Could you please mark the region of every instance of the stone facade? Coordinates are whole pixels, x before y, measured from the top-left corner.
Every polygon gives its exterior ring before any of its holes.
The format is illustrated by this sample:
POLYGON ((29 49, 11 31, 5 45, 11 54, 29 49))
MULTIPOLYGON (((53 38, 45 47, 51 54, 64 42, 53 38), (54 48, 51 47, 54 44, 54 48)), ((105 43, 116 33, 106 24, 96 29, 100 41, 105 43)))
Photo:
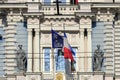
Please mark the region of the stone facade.
POLYGON ((59 6, 60 14, 63 14, 61 15, 57 15, 57 11, 56 4, 52 2, 55 0, 50 0, 51 2, 52 3, 45 4, 44 0, 0 0, 0 35, 2 35, 2 38, 0 40, 0 57, 1 61, 0 64, 4 65, 5 66, 0 66, 0 73, 1 77, 0 79, 11 80, 74 80, 120 80, 120 61, 119 63, 120 55, 120 23, 119 4, 120 0, 78 0, 78 4, 70 4, 70 0, 66 0, 66 3, 59 6), (72 47, 76 48, 76 71, 72 73, 71 71, 68 75, 65 71, 61 72, 57 72, 55 69, 55 57, 53 53, 52 55, 53 48, 52 50, 51 29, 53 29, 59 33, 59 34, 63 35, 63 32, 66 32, 68 39, 68 40, 72 47), (17 70, 16 57, 16 52, 18 44, 22 44, 27 56, 27 71, 25 72, 18 72, 17 70), (93 54, 96 48, 96 44, 100 44, 102 49, 104 53, 104 64, 102 70, 103 71, 93 71, 93 54), (51 71, 47 72, 44 71, 45 67, 44 52, 43 48, 49 48, 51 49, 50 53, 50 70, 51 71), (114 20, 116 12, 117 14, 118 12, 117 18, 118 16, 118 20, 114 20), (27 36, 22 36, 25 35, 27 36))

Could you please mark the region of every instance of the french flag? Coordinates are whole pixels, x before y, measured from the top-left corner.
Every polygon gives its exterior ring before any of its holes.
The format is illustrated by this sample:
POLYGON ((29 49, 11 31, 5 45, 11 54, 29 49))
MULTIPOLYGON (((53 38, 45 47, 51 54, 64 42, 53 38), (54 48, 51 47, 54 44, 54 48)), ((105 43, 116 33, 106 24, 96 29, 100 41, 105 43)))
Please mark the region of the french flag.
POLYGON ((75 62, 75 61, 72 54, 74 54, 72 49, 69 43, 68 42, 66 34, 64 32, 64 48, 63 46, 64 53, 64 57, 65 59, 69 59, 73 62, 75 62))
POLYGON ((78 4, 78 0, 76 0, 76 4, 78 4))

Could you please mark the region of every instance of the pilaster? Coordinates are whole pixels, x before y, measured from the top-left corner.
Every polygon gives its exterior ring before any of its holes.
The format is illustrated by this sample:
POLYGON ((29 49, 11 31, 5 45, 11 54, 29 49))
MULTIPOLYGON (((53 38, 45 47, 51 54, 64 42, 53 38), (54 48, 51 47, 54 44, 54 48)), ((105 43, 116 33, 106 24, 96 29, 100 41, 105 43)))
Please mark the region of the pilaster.
POLYGON ((16 45, 16 40, 15 35, 16 37, 16 32, 15 28, 16 24, 17 21, 13 19, 17 16, 13 17, 12 15, 8 14, 7 19, 7 25, 8 26, 4 27, 5 35, 4 34, 5 42, 4 46, 5 48, 5 69, 4 67, 5 71, 7 77, 8 75, 7 80, 12 79, 13 79, 15 78, 11 76, 14 76, 15 71, 16 72, 15 68, 16 66, 16 61, 15 63, 16 57, 16 48, 17 50, 16 45))
POLYGON ((25 13, 23 15, 26 17, 27 21, 28 35, 28 62, 27 69, 27 73, 25 73, 26 75, 26 80, 34 80, 32 79, 37 80, 41 80, 42 76, 42 73, 40 71, 40 65, 41 67, 40 62, 40 21, 43 16, 44 15, 40 12, 35 12, 37 11, 33 12, 35 11, 31 12, 25 13))
POLYGON ((80 57, 79 55, 80 59, 79 60, 80 64, 78 65, 80 65, 80 69, 78 69, 82 72, 84 72, 84 29, 80 29, 80 57))
POLYGON ((91 41, 92 43, 91 39, 91 35, 92 29, 87 29, 88 36, 86 37, 88 38, 87 41, 87 51, 88 55, 87 53, 88 59, 88 66, 89 66, 87 71, 90 72, 92 71, 92 45, 91 41))
MULTIPOLYGON (((91 38, 91 34, 92 28, 91 30, 92 26, 91 28, 92 24, 92 17, 94 17, 94 14, 89 11, 87 12, 86 10, 85 12, 83 8, 83 11, 82 11, 75 13, 77 18, 79 19, 80 29, 81 31, 79 32, 83 33, 79 35, 81 36, 80 39, 80 43, 81 41, 80 47, 81 45, 80 49, 81 55, 80 56, 82 60, 81 59, 82 62, 82 66, 80 63, 81 66, 80 67, 82 70, 82 72, 91 72, 92 70, 92 47, 91 38)), ((88 3, 89 6, 87 6, 90 10, 90 6, 88 3)))
POLYGON ((8 74, 13 74, 15 71, 15 67, 16 65, 15 60, 16 56, 15 55, 16 51, 16 47, 15 42, 16 44, 15 33, 16 35, 15 27, 16 23, 14 22, 8 22, 8 26, 4 28, 5 32, 5 37, 4 35, 5 41, 5 45, 4 43, 5 49, 5 67, 6 65, 5 69, 5 73, 8 74))
MULTIPOLYGON (((120 58, 120 36, 119 38, 120 34, 120 21, 118 21, 120 20, 116 21, 114 28, 114 65, 115 75, 118 76, 120 76, 120 60, 119 62, 120 58)), ((116 79, 119 80, 120 80, 120 79, 116 79)), ((120 77, 117 77, 119 78, 120 78, 120 77)))
POLYGON ((40 72, 40 21, 42 14, 40 13, 41 14, 37 13, 33 14, 35 13, 24 13, 26 14, 22 14, 27 18, 27 22, 28 34, 28 54, 30 59, 28 59, 29 61, 28 62, 29 68, 27 72, 40 72))
POLYGON ((34 70, 33 68, 34 72, 40 72, 40 30, 39 29, 35 29, 35 33, 34 44, 34 70))
POLYGON ((33 49, 32 45, 33 47, 33 41, 32 40, 33 38, 32 33, 32 29, 28 29, 28 54, 27 67, 27 72, 32 72, 33 67, 32 69, 33 65, 32 60, 33 49))
POLYGON ((105 26, 104 35, 105 33, 105 39, 104 40, 105 44, 104 51, 105 51, 104 56, 106 60, 106 63, 105 61, 104 65, 106 68, 106 73, 114 73, 114 33, 113 26, 112 22, 106 22, 104 26, 105 26))

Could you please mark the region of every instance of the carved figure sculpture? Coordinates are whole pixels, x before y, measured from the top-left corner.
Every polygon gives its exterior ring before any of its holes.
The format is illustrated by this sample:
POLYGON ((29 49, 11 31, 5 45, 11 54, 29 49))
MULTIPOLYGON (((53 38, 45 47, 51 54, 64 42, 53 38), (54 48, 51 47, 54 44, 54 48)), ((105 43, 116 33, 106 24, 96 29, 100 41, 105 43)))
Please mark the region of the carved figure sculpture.
POLYGON ((101 49, 100 50, 100 45, 97 45, 97 48, 94 53, 93 62, 93 70, 96 71, 101 71, 103 63, 104 55, 101 49))
POLYGON ((22 48, 22 45, 18 45, 19 50, 18 48, 16 57, 17 61, 17 66, 20 71, 26 71, 27 59, 25 53, 22 48))

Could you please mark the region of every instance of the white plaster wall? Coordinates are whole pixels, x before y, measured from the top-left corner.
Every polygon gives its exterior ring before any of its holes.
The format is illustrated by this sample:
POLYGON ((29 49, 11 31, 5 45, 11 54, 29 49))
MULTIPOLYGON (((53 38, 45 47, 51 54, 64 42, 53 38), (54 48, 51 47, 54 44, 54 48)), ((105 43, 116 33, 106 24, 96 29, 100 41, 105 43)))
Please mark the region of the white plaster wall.
MULTIPOLYGON (((22 2, 27 2, 27 0, 9 0, 7 1, 12 3, 13 2, 19 2, 24 3, 22 2)), ((31 0, 29 0, 29 1, 30 1, 31 0)))
POLYGON ((120 0, 115 0, 115 2, 120 2, 120 0))

